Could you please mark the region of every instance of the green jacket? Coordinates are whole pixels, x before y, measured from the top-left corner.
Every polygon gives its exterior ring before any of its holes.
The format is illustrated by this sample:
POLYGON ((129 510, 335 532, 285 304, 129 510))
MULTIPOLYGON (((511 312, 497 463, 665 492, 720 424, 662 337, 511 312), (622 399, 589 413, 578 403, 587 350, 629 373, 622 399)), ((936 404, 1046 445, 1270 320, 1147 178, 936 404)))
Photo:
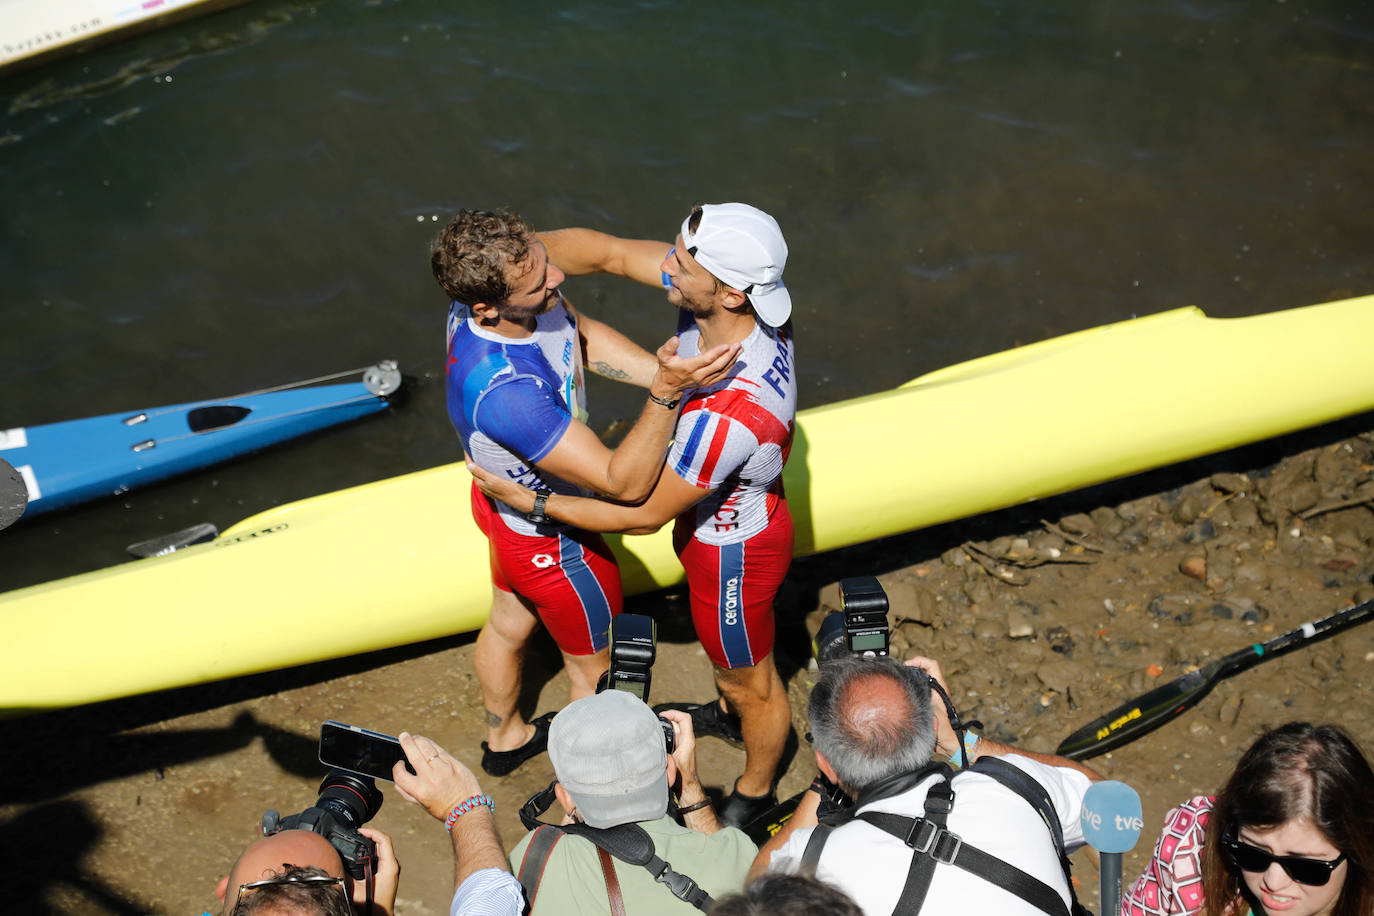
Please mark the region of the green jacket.
MULTIPOLYGON (((730 826, 708 836, 683 827, 668 817, 640 823, 653 840, 657 856, 667 861, 674 870, 690 877, 714 898, 741 891, 749 869, 758 851, 754 844, 739 830, 730 826)), ((595 845, 583 837, 564 835, 553 848, 544 871, 531 916, 553 916, 557 914, 604 916, 609 911, 606 887, 595 845)), ((657 913, 694 913, 699 911, 673 896, 667 887, 654 881, 645 868, 614 860, 627 916, 657 913)), ((513 871, 517 874, 531 835, 527 834, 509 855, 513 871)))

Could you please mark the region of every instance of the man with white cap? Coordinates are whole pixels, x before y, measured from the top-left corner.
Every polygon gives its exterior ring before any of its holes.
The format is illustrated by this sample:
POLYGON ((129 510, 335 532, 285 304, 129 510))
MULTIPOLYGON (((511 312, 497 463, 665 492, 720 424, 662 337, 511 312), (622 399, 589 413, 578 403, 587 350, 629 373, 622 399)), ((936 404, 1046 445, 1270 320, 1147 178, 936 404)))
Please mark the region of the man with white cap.
MULTIPOLYGON (((570 703, 552 719, 547 749, 557 778, 553 791, 565 812, 564 824, 580 823, 599 829, 637 823, 653 843, 653 854, 674 873, 689 878, 711 898, 739 891, 757 850, 740 830, 719 825, 696 775, 695 745, 690 716, 678 710, 664 714, 674 729, 674 751, 668 754, 661 721, 643 701, 625 691, 609 690, 570 703), (676 810, 684 821, 679 825, 670 814, 670 786, 680 781, 676 810)), ((563 833, 542 853, 531 832, 511 851, 511 865, 527 884, 534 916, 542 914, 693 912, 690 903, 674 894, 666 880, 656 880, 650 870, 614 857, 583 836, 563 833), (622 909, 610 906, 617 895, 622 909)))
POLYGON ((569 275, 606 272, 666 288, 668 301, 679 308, 679 353, 683 356, 723 344, 740 343, 740 356, 724 379, 690 393, 684 401, 665 469, 648 499, 634 505, 581 497, 539 494, 476 468, 472 471, 481 490, 521 511, 531 511, 540 498, 542 513, 588 531, 650 533, 676 517, 674 544, 687 574, 694 625, 714 669, 720 699, 706 704, 672 704, 691 714, 697 732, 744 743, 746 767, 719 810, 723 822, 743 826, 774 806, 773 783, 791 725, 790 708, 772 656, 774 638, 773 601, 790 563, 794 531, 780 477, 792 442, 796 396, 790 295, 782 280, 788 249, 775 219, 747 203, 696 206, 683 223, 675 244, 624 239, 585 229, 567 229, 541 234, 552 262, 569 275))

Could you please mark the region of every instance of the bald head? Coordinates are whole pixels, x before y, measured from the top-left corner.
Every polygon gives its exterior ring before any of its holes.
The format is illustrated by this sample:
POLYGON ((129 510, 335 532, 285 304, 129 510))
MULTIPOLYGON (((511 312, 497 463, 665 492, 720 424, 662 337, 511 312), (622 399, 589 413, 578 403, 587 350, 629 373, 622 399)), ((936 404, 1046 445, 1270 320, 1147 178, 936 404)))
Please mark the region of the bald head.
POLYGON ((824 757, 845 789, 857 793, 883 779, 903 773, 914 772, 929 763, 935 750, 935 727, 928 680, 921 670, 907 667, 890 658, 843 657, 822 665, 822 677, 810 696, 809 709, 815 749, 824 757))
POLYGON ((225 902, 224 910, 226 914, 232 909, 239 887, 244 884, 279 875, 286 866, 316 866, 331 876, 344 876, 343 863, 334 847, 323 837, 311 831, 294 829, 283 831, 255 842, 244 851, 220 886, 220 897, 225 902))

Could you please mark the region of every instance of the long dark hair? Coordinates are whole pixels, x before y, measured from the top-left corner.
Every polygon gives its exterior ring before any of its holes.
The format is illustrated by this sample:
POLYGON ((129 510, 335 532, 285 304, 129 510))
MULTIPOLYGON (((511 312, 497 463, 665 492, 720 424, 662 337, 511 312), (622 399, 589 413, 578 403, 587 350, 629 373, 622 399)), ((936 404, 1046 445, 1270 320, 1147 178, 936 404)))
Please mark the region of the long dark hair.
POLYGON ((1314 825, 1332 845, 1348 856, 1345 881, 1332 916, 1367 916, 1374 911, 1374 891, 1369 870, 1374 863, 1374 778, 1370 764, 1349 736, 1337 726, 1292 722, 1264 734, 1244 754, 1216 800, 1207 825, 1203 858, 1204 916, 1241 912, 1248 906, 1264 911, 1246 896, 1243 883, 1222 854, 1221 839, 1227 830, 1243 827, 1270 828, 1301 817, 1314 825))

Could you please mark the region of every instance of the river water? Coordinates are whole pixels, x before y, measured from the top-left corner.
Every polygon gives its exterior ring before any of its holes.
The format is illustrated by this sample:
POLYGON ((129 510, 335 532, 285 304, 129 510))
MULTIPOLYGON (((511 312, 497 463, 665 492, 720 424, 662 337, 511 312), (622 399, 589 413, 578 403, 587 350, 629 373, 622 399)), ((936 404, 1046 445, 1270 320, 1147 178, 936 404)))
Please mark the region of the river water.
MULTIPOLYGON (((427 272, 427 242, 459 206, 512 207, 542 228, 584 224, 624 235, 669 239, 692 203, 745 199, 777 215, 789 239, 803 408, 887 388, 940 366, 1073 330, 1195 303, 1214 316, 1239 316, 1373 292, 1374 5, 1351 2, 1091 2, 698 2, 502 3, 429 0, 263 0, 0 78, 0 429, 227 394, 394 358, 412 378, 410 401, 389 414, 170 483, 24 522, 0 534, 0 590, 123 561, 125 544, 207 519, 223 528, 273 504, 458 459, 460 452, 441 405, 444 298, 427 272)), ((622 283, 577 278, 564 287, 573 301, 651 348, 672 333, 673 316, 659 293, 622 283)), ((597 379, 590 392, 596 428, 637 411, 639 394, 597 379)), ((1020 397, 1061 399, 1072 410, 1073 391, 1020 392, 1020 397)), ((1161 352, 1160 373, 1190 371, 1161 352)))

